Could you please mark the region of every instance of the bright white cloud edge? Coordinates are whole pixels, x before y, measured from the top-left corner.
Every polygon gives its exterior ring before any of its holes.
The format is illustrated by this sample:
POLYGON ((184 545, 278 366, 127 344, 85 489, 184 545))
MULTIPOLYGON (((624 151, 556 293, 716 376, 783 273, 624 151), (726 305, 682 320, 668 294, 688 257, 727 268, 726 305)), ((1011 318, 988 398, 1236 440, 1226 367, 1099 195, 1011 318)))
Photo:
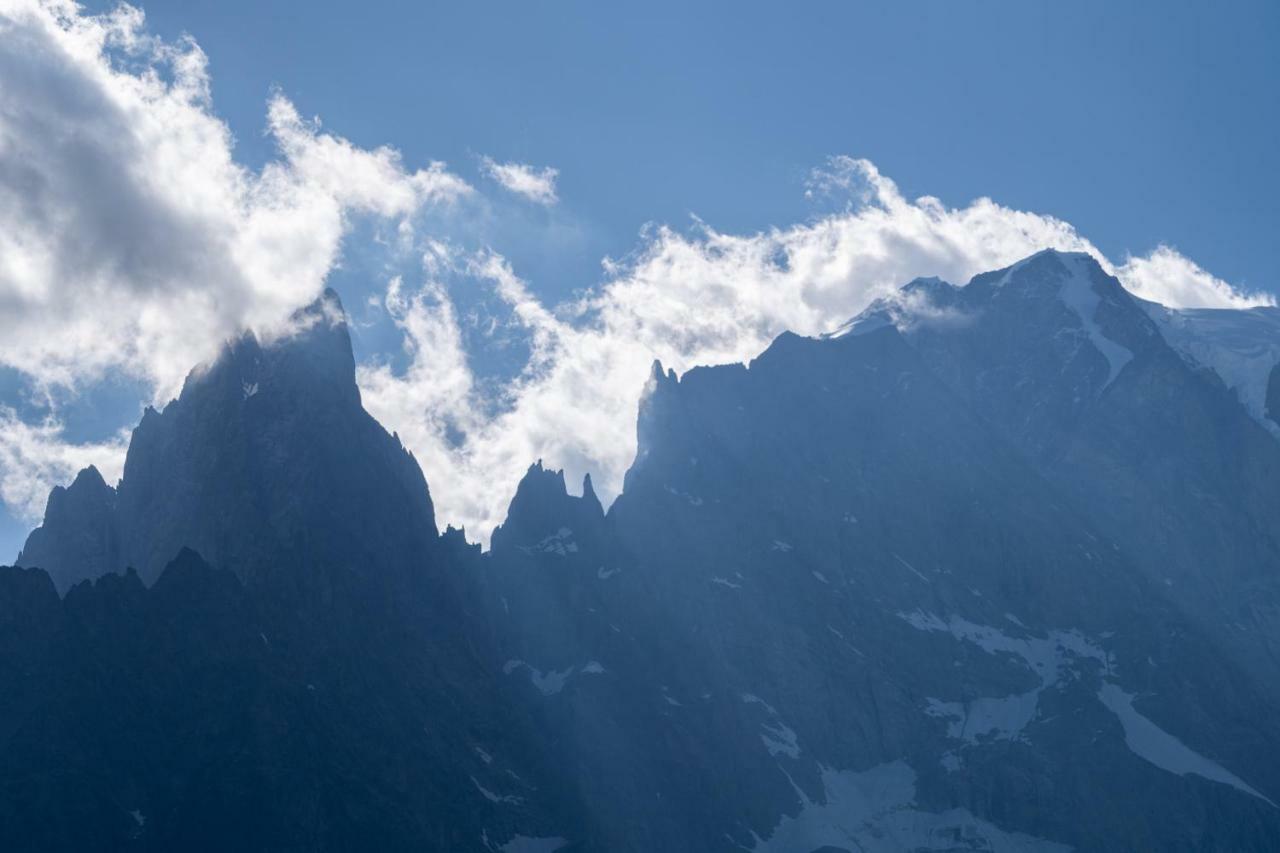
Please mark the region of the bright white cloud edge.
MULTIPOLYGON (((205 57, 194 42, 164 43, 147 36, 141 14, 127 7, 104 17, 84 17, 70 4, 0 0, 0 69, 22 67, 40 85, 0 89, 0 140, 0 158, 14 158, 45 180, 46 189, 33 199, 19 185, 0 183, 0 307, 15 318, 15 332, 0 343, 0 362, 44 386, 82 387, 115 370, 147 380, 159 401, 171 396, 189 366, 209 358, 223 340, 245 327, 279 335, 290 310, 314 297, 335 264, 355 216, 389 222, 386 252, 421 255, 418 279, 393 278, 381 300, 403 335, 409 365, 399 372, 380 362, 361 365, 358 376, 367 408, 412 448, 429 478, 439 517, 486 542, 529 462, 540 458, 576 479, 588 471, 606 502, 616 496, 634 455, 636 411, 653 358, 675 369, 750 359, 783 330, 819 335, 917 275, 937 275, 958 283, 1047 247, 1092 253, 1136 295, 1176 307, 1242 307, 1270 303, 1270 298, 1237 290, 1167 246, 1113 263, 1066 221, 1001 206, 985 198, 951 209, 932 197, 909 200, 869 161, 837 156, 812 174, 806 195, 847 199, 847 206, 815 220, 756 234, 729 235, 702 224, 690 234, 662 227, 647 231, 632 261, 605 263, 606 279, 596 290, 567 305, 544 306, 506 260, 492 251, 462 248, 415 233, 414 216, 474 192, 439 162, 411 172, 392 148, 361 149, 305 120, 282 94, 269 101, 268 129, 280 156, 256 173, 236 164, 230 132, 212 111, 205 57), (491 287, 532 341, 530 362, 497 402, 488 398, 471 367, 448 284, 463 277, 491 287), (89 134, 95 151, 60 150, 43 137, 81 130, 86 102, 95 106, 94 120, 117 130, 119 136, 89 134), (110 182, 83 166, 86 159, 112 164, 110 182)), ((21 517, 37 520, 47 489, 94 461, 109 478, 122 467, 123 439, 85 445, 65 442, 56 419, 26 425, 8 408, 0 413, 0 498, 21 517)), ((486 172, 506 188, 547 204, 555 200, 555 171, 485 159, 486 172)))
POLYGON ((551 308, 542 304, 504 259, 490 252, 466 253, 437 244, 428 251, 424 268, 432 271, 415 291, 397 279, 387 291, 386 308, 404 333, 410 366, 400 373, 380 364, 364 364, 358 373, 367 409, 399 433, 424 466, 441 518, 467 527, 470 536, 483 542, 502 517, 519 478, 534 458, 563 469, 574 482, 587 472, 606 503, 618 494, 635 451, 635 417, 653 358, 681 373, 694 365, 744 361, 758 354, 784 329, 807 335, 823 334, 916 276, 935 275, 957 282, 1008 265, 1043 248, 1090 252, 1140 297, 1179 306, 1243 307, 1270 303, 1270 298, 1240 293, 1167 247, 1114 264, 1067 222, 981 200, 953 209, 930 197, 909 200, 868 161, 837 156, 813 176, 809 193, 839 191, 852 200, 847 208, 814 221, 749 235, 724 234, 704 225, 690 235, 659 227, 646 237, 634 260, 624 264, 606 263, 607 281, 579 301, 551 308), (533 354, 525 371, 506 391, 504 409, 494 416, 471 371, 456 312, 440 273, 451 270, 488 282, 530 334, 533 354))

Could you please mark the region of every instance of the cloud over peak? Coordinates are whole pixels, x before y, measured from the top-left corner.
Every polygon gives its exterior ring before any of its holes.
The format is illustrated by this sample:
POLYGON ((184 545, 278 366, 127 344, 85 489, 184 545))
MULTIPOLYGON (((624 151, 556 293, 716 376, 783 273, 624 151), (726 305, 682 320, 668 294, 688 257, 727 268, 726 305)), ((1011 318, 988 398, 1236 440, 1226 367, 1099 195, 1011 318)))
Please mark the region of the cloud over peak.
MULTIPOLYGON (((1243 307, 1273 300, 1236 289, 1167 246, 1113 264, 1069 223, 1052 216, 1005 207, 986 197, 955 207, 928 196, 910 199, 870 161, 840 156, 812 171, 805 190, 828 211, 799 223, 751 234, 729 234, 701 222, 689 231, 653 226, 624 261, 606 260, 603 282, 563 303, 550 305, 482 235, 469 234, 466 203, 478 191, 437 161, 414 169, 391 147, 362 149, 302 115, 282 92, 269 97, 265 123, 277 155, 256 172, 237 162, 230 131, 212 110, 207 60, 195 41, 164 42, 147 34, 141 13, 127 6, 105 16, 83 16, 74 4, 0 0, 0 313, 8 322, 0 343, 0 362, 38 389, 71 394, 117 372, 144 381, 156 401, 169 399, 190 367, 211 357, 221 342, 247 328, 269 333, 320 292, 356 232, 366 224, 388 271, 377 304, 403 352, 365 361, 358 376, 366 406, 412 449, 426 472, 441 520, 466 525, 473 539, 486 540, 531 461, 541 458, 578 482, 588 471, 605 502, 617 494, 634 453, 636 409, 654 358, 675 369, 751 359, 784 329, 810 335, 827 332, 912 278, 936 275, 958 283, 1046 248, 1090 252, 1135 294, 1176 307, 1243 307), (529 358, 500 386, 481 380, 472 328, 486 325, 518 333, 529 358), (461 303, 479 289, 494 308, 461 303)), ((0 407, 0 496, 10 509, 31 518, 42 506, 43 492, 89 462, 117 471, 124 446, 118 434, 85 444, 68 444, 56 418, 23 421, 14 410, 0 407)), ((481 170, 505 189, 542 205, 555 205, 558 171, 485 158, 481 170)))
POLYGON ((192 39, 166 43, 147 34, 142 13, 128 5, 102 16, 82 15, 74 4, 5 0, 0 5, 0 233, 0 308, 11 322, 0 350, 0 363, 45 384, 72 386, 116 369, 151 382, 161 399, 174 391, 190 365, 210 356, 220 341, 247 327, 271 327, 318 293, 336 260, 353 216, 403 219, 424 205, 448 203, 471 189, 437 162, 411 171, 391 147, 363 150, 301 118, 291 102, 278 93, 270 99, 266 124, 278 155, 257 173, 236 162, 231 132, 212 110, 206 57, 192 39))

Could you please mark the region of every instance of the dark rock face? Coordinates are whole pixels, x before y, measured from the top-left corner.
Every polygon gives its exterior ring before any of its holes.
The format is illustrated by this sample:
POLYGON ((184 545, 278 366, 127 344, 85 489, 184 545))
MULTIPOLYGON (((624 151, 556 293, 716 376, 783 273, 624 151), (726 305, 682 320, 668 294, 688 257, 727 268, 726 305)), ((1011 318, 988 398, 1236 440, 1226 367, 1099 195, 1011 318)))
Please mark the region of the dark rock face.
POLYGON ((924 321, 906 324, 906 337, 927 363, 994 431, 1008 439, 1084 515, 1213 637, 1280 697, 1280 443, 1252 418, 1212 371, 1189 362, 1165 342, 1140 306, 1088 257, 1043 253, 1012 269, 980 276, 963 289, 951 289, 969 322, 952 326, 924 321), (1073 298, 1061 294, 1091 288, 1097 306, 1094 324, 1064 314, 1073 298), (1097 345, 1123 367, 1110 376, 1108 358, 1097 345))
POLYGON ((1263 849, 1280 829, 1280 812, 1242 787, 1172 773, 1127 746, 1130 730, 1151 726, 1225 767, 1255 792, 1277 790, 1271 763, 1280 735, 1261 687, 1209 640, 1161 585, 1156 585, 1009 441, 939 377, 904 336, 890 326, 825 342, 785 335, 749 367, 695 368, 678 381, 658 370, 640 420, 640 450, 623 495, 608 514, 612 550, 591 557, 494 549, 491 569, 506 601, 514 661, 508 675, 533 697, 540 690, 556 738, 575 745, 586 788, 604 792, 592 811, 611 810, 616 827, 643 827, 643 842, 607 836, 599 847, 810 850, 854 836, 865 849, 945 849, 944 837, 1002 849, 1052 849, 1051 842, 1092 850, 1228 847, 1263 849), (636 787, 622 787, 612 769, 623 764, 636 787), (1227 823, 1235 826, 1229 841, 1214 836, 1227 823))
POLYGON ((523 770, 518 751, 502 749, 512 730, 494 724, 495 704, 482 679, 460 680, 432 659, 430 631, 390 625, 363 624, 358 638, 331 637, 320 647, 300 617, 275 611, 229 571, 212 568, 193 552, 184 549, 148 590, 133 571, 80 583, 59 603, 43 574, 5 568, 0 581, 7 605, 17 585, 40 606, 39 639, 0 630, 0 652, 9 667, 15 652, 28 654, 24 679, 6 674, 0 708, 0 847, 6 850, 292 850, 409 849, 482 850, 482 820, 500 840, 502 821, 485 818, 492 807, 476 785, 501 786, 472 747, 479 742, 523 770))
POLYGON ((121 564, 119 534, 116 518, 116 494, 114 489, 106 484, 97 469, 91 466, 80 473, 69 487, 55 487, 49 497, 42 526, 31 533, 17 561, 17 565, 38 566, 46 569, 58 589, 65 592, 75 581, 119 570, 121 564))
POLYGON ((425 481, 412 457, 360 405, 350 341, 336 296, 330 293, 294 318, 301 329, 294 337, 266 348, 250 335, 227 347, 214 364, 191 373, 179 398, 160 412, 148 409, 133 435, 118 495, 110 496, 99 486, 81 498, 75 485, 63 496, 51 496, 59 505, 25 547, 18 564, 46 568, 62 591, 77 580, 134 566, 145 583, 152 583, 179 548, 189 546, 245 579, 256 579, 271 571, 282 584, 317 579, 328 571, 378 570, 398 564, 409 552, 428 560, 437 541, 433 510, 425 481), (84 559, 99 539, 115 546, 84 559))
POLYGON ((1267 418, 1280 427, 1280 364, 1276 364, 1268 375, 1265 403, 1267 418))
POLYGON ((467 586, 479 554, 453 537, 438 536, 427 486, 414 459, 361 408, 347 332, 331 294, 298 316, 299 334, 267 346, 247 337, 228 347, 214 364, 189 376, 181 397, 162 412, 149 411, 134 433, 121 485, 114 493, 92 471, 50 498, 51 513, 23 551, 21 563, 50 565, 52 572, 8 568, 0 579, 0 614, 28 610, 39 630, 0 618, 0 677, 0 850, 176 849, 313 850, 382 849, 486 850, 485 833, 497 842, 547 829, 560 808, 554 788, 535 789, 545 761, 526 714, 502 696, 498 654, 473 627, 478 598, 467 586), (528 791, 513 792, 508 770, 530 780, 528 791), (59 603, 50 576, 67 592, 59 603))
POLYGON ((328 323, 283 345, 242 342, 138 428, 118 494, 89 475, 66 491, 22 556, 63 560, 62 586, 83 566, 168 565, 75 584, 61 601, 47 575, 34 569, 0 569, 0 849, 497 850, 1272 850, 1280 841, 1280 678, 1276 670, 1280 446, 1213 374, 1171 348, 1152 318, 1087 257, 1045 253, 961 287, 920 279, 825 340, 783 335, 752 364, 654 373, 638 417, 638 452, 623 494, 605 514, 588 480, 575 498, 559 472, 531 466, 485 556, 453 529, 437 536, 425 484, 409 456, 360 410, 343 329, 328 323), (85 526, 100 510, 115 526, 85 526))

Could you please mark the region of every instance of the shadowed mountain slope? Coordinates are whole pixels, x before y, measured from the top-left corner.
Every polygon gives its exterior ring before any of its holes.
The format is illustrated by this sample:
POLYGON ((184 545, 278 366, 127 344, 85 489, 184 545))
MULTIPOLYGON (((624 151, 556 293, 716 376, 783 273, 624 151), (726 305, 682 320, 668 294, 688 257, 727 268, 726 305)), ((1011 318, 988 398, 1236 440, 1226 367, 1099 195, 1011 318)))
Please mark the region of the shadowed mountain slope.
POLYGON ((20 562, 53 569, 0 569, 0 842, 8 849, 301 849, 817 851, 892 850, 1271 850, 1280 838, 1280 721, 1276 662, 1280 445, 1248 407, 1089 258, 1048 252, 956 287, 934 279, 915 281, 823 340, 784 334, 750 364, 653 373, 638 415, 638 453, 622 494, 606 514, 587 480, 580 498, 540 462, 529 468, 486 555, 453 530, 437 534, 426 485, 413 459, 360 408, 345 331, 330 300, 302 313, 300 335, 266 346, 246 338, 189 380, 180 399, 138 426, 118 491, 90 472, 54 495, 20 562))

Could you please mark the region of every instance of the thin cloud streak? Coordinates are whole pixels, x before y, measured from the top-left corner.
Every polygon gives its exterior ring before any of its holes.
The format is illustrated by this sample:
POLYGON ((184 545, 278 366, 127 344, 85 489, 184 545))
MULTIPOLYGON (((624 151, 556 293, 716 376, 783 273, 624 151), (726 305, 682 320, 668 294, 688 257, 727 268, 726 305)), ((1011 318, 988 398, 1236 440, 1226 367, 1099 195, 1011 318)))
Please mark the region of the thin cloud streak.
POLYGON ((516 162, 500 163, 485 155, 481 160, 481 166, 484 173, 509 192, 523 197, 530 201, 548 206, 558 203, 556 183, 560 171, 550 166, 538 169, 530 165, 516 162))

